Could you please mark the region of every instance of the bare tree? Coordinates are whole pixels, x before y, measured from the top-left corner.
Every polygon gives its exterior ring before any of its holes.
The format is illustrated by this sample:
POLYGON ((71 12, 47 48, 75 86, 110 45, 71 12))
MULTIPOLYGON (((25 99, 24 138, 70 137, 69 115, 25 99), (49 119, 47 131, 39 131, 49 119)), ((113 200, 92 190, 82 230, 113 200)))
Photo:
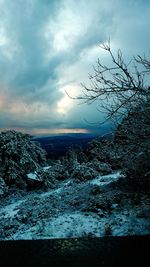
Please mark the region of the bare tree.
POLYGON ((105 50, 109 54, 111 61, 111 65, 107 66, 98 58, 97 63, 94 69, 94 74, 89 76, 90 82, 89 87, 82 83, 83 90, 83 94, 77 98, 87 103, 91 103, 99 99, 100 109, 101 112, 105 111, 107 115, 105 122, 114 118, 121 118, 125 115, 135 110, 150 109, 149 103, 150 97, 150 90, 148 76, 150 72, 150 60, 145 57, 147 56, 138 56, 131 59, 129 63, 126 63, 123 57, 121 50, 119 49, 116 56, 113 53, 110 46, 110 42, 100 45, 100 48, 105 50))
POLYGON ((117 120, 117 128, 114 134, 113 144, 116 151, 116 155, 119 155, 123 167, 128 176, 134 180, 136 184, 140 184, 141 178, 143 178, 141 183, 150 181, 150 171, 149 167, 150 153, 150 87, 150 80, 149 76, 150 72, 150 59, 145 54, 142 56, 138 55, 134 57, 127 63, 125 61, 120 48, 115 55, 111 50, 110 41, 106 44, 100 45, 100 48, 105 50, 111 60, 110 64, 105 65, 99 58, 97 61, 93 75, 89 76, 90 81, 89 86, 82 84, 83 90, 83 94, 76 98, 84 101, 86 103, 93 103, 94 101, 98 101, 101 108, 99 112, 106 112, 106 119, 98 124, 102 124, 113 119, 117 120))

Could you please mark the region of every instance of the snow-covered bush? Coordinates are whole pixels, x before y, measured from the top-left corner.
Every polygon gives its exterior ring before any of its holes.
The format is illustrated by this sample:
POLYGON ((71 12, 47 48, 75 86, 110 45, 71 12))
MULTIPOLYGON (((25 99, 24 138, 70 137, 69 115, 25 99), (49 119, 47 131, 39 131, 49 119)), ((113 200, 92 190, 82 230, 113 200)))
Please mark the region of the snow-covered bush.
POLYGON ((119 169, 121 165, 121 151, 119 150, 117 145, 113 143, 113 138, 109 140, 110 139, 106 139, 99 137, 97 138, 96 138, 89 143, 89 147, 87 152, 89 160, 90 161, 91 161, 99 162, 98 165, 103 162, 104 163, 111 165, 111 168, 114 169, 119 169))
POLYGON ((76 179, 80 181, 84 181, 89 180, 97 176, 98 176, 98 172, 93 168, 89 166, 85 163, 80 164, 82 165, 78 164, 77 164, 74 170, 71 175, 71 177, 76 179))
POLYGON ((139 188, 139 187, 146 190, 149 190, 150 186, 150 151, 146 151, 139 153, 131 160, 125 163, 125 174, 126 172, 128 182, 135 188, 139 188))
POLYGON ((18 186, 16 187, 22 187, 26 186, 27 182, 26 178, 28 173, 36 171, 45 163, 46 159, 45 155, 45 151, 42 149, 38 143, 33 141, 30 135, 19 132, 12 130, 7 131, 1 132, 0 137, 0 168, 1 176, 4 180, 7 185, 11 185, 14 184, 18 186))
POLYGON ((123 120, 121 124, 119 125, 115 135, 114 141, 114 145, 120 148, 121 154, 122 167, 124 170, 128 179, 126 180, 136 187, 141 187, 150 184, 150 163, 149 165, 150 159, 150 108, 149 103, 144 107, 140 107, 131 113, 125 118, 123 120))
POLYGON ((100 174, 105 175, 103 174, 108 174, 112 172, 111 165, 109 163, 98 161, 96 157, 95 159, 92 159, 94 160, 88 162, 87 164, 86 162, 86 166, 90 167, 95 170, 100 174))
POLYGON ((49 177, 51 177, 59 181, 64 180, 70 177, 69 174, 68 170, 68 166, 65 165, 65 163, 63 163, 59 160, 56 161, 56 162, 52 164, 50 168, 48 170, 49 177))

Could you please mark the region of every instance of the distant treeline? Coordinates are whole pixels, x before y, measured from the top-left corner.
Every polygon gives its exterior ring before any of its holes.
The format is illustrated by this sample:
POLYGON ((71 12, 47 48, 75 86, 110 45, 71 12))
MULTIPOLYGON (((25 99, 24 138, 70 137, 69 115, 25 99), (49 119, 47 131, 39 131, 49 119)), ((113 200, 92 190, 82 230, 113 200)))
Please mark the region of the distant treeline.
MULTIPOLYGON (((95 137, 96 139, 97 135, 79 134, 75 134, 73 135, 67 135, 57 136, 43 137, 34 138, 34 140, 39 142, 41 144, 42 148, 46 150, 47 154, 47 158, 56 159, 57 159, 63 156, 71 149, 77 149, 82 148, 83 152, 84 151, 88 148, 89 141, 90 143, 95 137)), ((109 134, 104 138, 109 138, 112 136, 109 134)))

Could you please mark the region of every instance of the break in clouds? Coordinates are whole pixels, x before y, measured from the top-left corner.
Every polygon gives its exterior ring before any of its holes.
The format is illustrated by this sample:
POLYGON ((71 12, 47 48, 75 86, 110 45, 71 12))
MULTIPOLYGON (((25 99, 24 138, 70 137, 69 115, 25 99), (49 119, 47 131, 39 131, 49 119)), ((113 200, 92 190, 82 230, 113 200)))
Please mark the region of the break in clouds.
POLYGON ((25 132, 38 133, 63 132, 67 129, 79 129, 76 131, 93 131, 97 128, 88 124, 86 120, 90 122, 98 122, 103 116, 97 110, 98 102, 91 105, 79 105, 78 100, 72 100, 66 95, 65 90, 72 96, 79 96, 82 90, 81 82, 88 83, 88 74, 92 72, 92 67, 95 63, 98 57, 109 63, 105 53, 97 46, 101 42, 106 42, 110 37, 112 49, 115 51, 119 48, 122 50, 124 57, 128 59, 133 55, 141 54, 149 50, 150 34, 149 35, 150 15, 150 1, 130 0, 123 1, 115 0, 100 1, 94 0, 50 0, 0 0, 0 115, 0 129, 6 129, 11 128, 24 130, 25 132))

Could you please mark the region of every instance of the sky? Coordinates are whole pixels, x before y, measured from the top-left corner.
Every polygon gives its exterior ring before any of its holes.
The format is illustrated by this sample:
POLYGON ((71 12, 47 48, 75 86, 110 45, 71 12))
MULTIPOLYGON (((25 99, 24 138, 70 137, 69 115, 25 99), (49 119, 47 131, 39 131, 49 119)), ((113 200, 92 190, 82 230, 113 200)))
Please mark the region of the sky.
POLYGON ((105 43, 110 39, 112 49, 115 53, 119 48, 122 50, 124 58, 127 60, 133 56, 149 52, 150 44, 150 0, 40 0, 0 0, 0 131, 11 129, 22 131, 35 135, 66 133, 92 133, 100 130, 95 123, 103 120, 104 115, 97 110, 100 104, 98 101, 90 105, 81 103, 81 101, 69 98, 66 92, 73 97, 77 97, 82 94, 82 89, 81 83, 89 84, 89 74, 93 74, 93 68, 98 58, 105 61, 109 64, 109 60, 106 56, 104 50, 100 49, 99 44, 105 43))

